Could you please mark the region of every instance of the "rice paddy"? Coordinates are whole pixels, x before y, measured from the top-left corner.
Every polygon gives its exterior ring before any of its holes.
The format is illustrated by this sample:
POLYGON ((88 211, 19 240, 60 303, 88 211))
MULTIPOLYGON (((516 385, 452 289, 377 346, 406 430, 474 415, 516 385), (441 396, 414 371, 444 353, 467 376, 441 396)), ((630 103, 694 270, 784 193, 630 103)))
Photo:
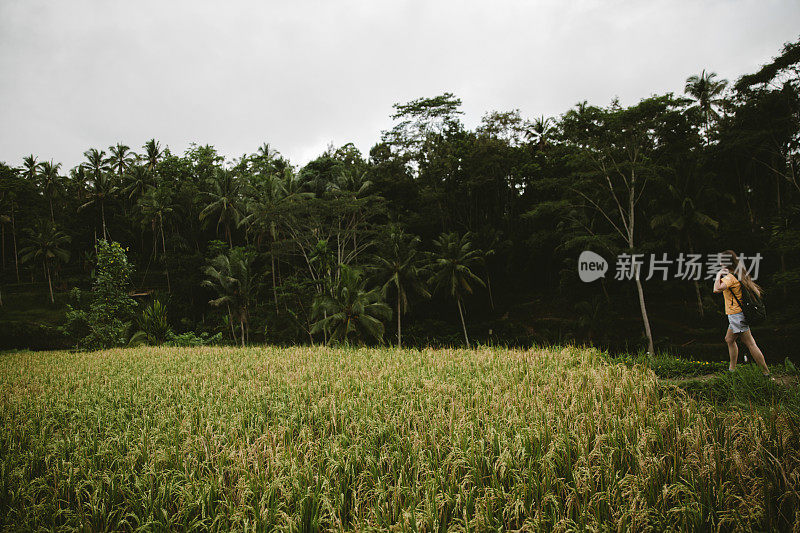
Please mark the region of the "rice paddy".
POLYGON ((0 526, 5 530, 63 529, 102 530, 411 530, 415 531, 558 530, 798 530, 800 519, 800 423, 796 414, 780 408, 723 407, 691 398, 679 388, 665 385, 648 368, 612 363, 595 351, 571 347, 527 350, 425 350, 302 348, 140 348, 81 353, 51 352, 0 355, 0 526))

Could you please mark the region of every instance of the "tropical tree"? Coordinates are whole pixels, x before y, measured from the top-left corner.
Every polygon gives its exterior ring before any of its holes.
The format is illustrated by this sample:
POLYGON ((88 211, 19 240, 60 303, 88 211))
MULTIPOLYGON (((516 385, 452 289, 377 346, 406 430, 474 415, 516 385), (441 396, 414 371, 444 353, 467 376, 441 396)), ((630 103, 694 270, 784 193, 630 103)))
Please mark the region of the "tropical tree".
POLYGON ((149 186, 154 185, 153 175, 148 166, 135 165, 131 167, 126 176, 125 185, 122 190, 127 196, 128 200, 133 200, 143 194, 149 186))
POLYGON ((18 170, 0 162, 0 208, 2 208, 2 214, 0 214, 0 229, 2 232, 2 255, 3 267, 5 270, 6 252, 6 225, 10 226, 12 238, 14 257, 16 278, 18 283, 20 281, 19 264, 19 257, 17 243, 17 220, 16 213, 19 206, 19 201, 18 197, 25 188, 26 183, 30 186, 31 182, 26 180, 20 176, 18 170))
MULTIPOLYGON (((276 315, 278 314, 276 248, 276 244, 280 238, 281 228, 285 222, 289 204, 293 199, 310 197, 311 193, 301 191, 297 186, 291 169, 287 169, 282 175, 268 175, 259 180, 255 186, 251 187, 246 206, 246 213, 239 222, 239 226, 243 226, 249 234, 253 235, 258 250, 265 240, 269 242, 273 294, 276 315)), ((269 151, 266 145, 259 149, 269 151)))
POLYGON ((210 304, 215 307, 226 306, 232 336, 235 342, 234 320, 238 320, 241 330, 241 345, 244 346, 249 332, 249 308, 255 284, 251 274, 251 263, 250 258, 244 250, 239 248, 231 250, 228 254, 218 254, 202 271, 208 277, 202 282, 203 286, 213 289, 217 294, 217 298, 210 300, 210 304))
POLYGON ((85 165, 78 165, 70 170, 70 185, 77 192, 78 200, 82 205, 85 197, 87 182, 89 181, 85 165))
POLYGON ((237 225, 242 216, 242 211, 240 207, 242 195, 242 184, 235 174, 229 170, 216 168, 215 179, 211 180, 212 191, 205 193, 209 203, 199 214, 200 221, 212 217, 216 217, 216 230, 219 231, 219 226, 223 225, 225 229, 225 234, 232 250, 233 246, 231 226, 237 225))
POLYGON ((527 132, 527 137, 534 142, 540 147, 546 146, 552 133, 554 124, 552 119, 542 115, 534 120, 527 132))
POLYGON ((52 222, 39 223, 36 229, 25 228, 27 245, 20 250, 21 262, 25 263, 31 261, 41 261, 49 286, 51 304, 54 302, 51 271, 54 263, 69 261, 70 253, 64 247, 71 242, 71 237, 56 228, 52 222))
POLYGON ((410 310, 410 294, 415 293, 426 298, 431 297, 422 278, 424 271, 421 263, 422 257, 418 249, 420 242, 419 237, 408 235, 398 228, 394 227, 390 231, 387 240, 382 246, 375 258, 374 277, 381 285, 382 297, 386 297, 388 291, 394 291, 396 298, 397 346, 401 348, 401 316, 410 310))
POLYGON ((61 177, 58 175, 61 168, 61 163, 54 164, 53 161, 41 163, 40 172, 38 176, 40 185, 49 203, 50 215, 51 223, 54 224, 53 197, 60 185, 61 177))
POLYGON ((37 162, 37 158, 31 154, 23 159, 23 163, 22 174, 24 178, 28 180, 29 183, 35 183, 39 172, 41 168, 41 163, 37 162))
POLYGON ((154 139, 147 141, 143 147, 145 151, 144 158, 147 170, 151 172, 155 171, 157 165, 164 155, 164 151, 161 147, 160 143, 154 139))
POLYGON ((110 154, 108 159, 108 163, 112 171, 115 172, 118 178, 121 182, 124 175, 131 166, 134 165, 137 159, 137 155, 127 146, 117 142, 117 144, 109 147, 110 154))
MULTIPOLYGON (((668 183, 666 189, 667 194, 657 204, 664 210, 651 218, 651 227, 666 237, 673 240, 680 247, 685 246, 689 254, 694 254, 698 243, 701 239, 710 237, 711 233, 719 227, 719 222, 713 218, 706 210, 709 200, 716 197, 706 180, 693 176, 682 183, 668 183)), ((704 308, 698 279, 693 280, 699 316, 704 318, 704 308)))
MULTIPOLYGON (((663 169, 654 161, 663 139, 673 130, 672 114, 680 115, 678 102, 670 95, 644 99, 635 106, 623 109, 616 101, 606 109, 590 106, 580 106, 564 115, 561 125, 575 148, 573 164, 581 171, 578 179, 568 185, 570 192, 585 205, 587 211, 599 215, 612 237, 619 239, 630 254, 634 254, 639 244, 636 221, 641 219, 643 204, 642 199, 649 181, 658 175, 663 169)), ((632 258, 627 266, 625 276, 635 282, 643 325, 649 353, 654 354, 654 343, 640 275, 640 266, 632 258)), ((596 238, 599 230, 587 227, 586 232, 596 238)))
POLYGON ((381 299, 381 292, 379 288, 367 289, 360 270, 339 264, 339 277, 331 289, 330 293, 326 292, 318 296, 313 303, 313 315, 316 320, 312 328, 312 333, 327 332, 329 341, 347 343, 372 339, 378 341, 382 340, 385 328, 382 321, 391 318, 391 309, 381 299))
POLYGON ((106 223, 105 206, 107 202, 118 190, 108 174, 110 168, 106 159, 104 151, 92 148, 83 153, 87 161, 83 164, 89 174, 91 185, 91 189, 88 196, 89 200, 80 206, 79 211, 91 206, 99 208, 101 217, 103 240, 108 240, 108 236, 106 223))
POLYGON ((693 105, 697 107, 702 115, 705 125, 706 140, 708 143, 710 132, 710 128, 712 121, 718 118, 719 114, 717 110, 722 104, 724 100, 721 96, 726 88, 728 81, 723 79, 721 80, 715 80, 718 74, 711 72, 707 73, 704 69, 700 75, 694 75, 687 78, 685 86, 685 93, 691 97, 696 103, 693 105))
POLYGON ((436 291, 443 291, 448 296, 456 300, 459 315, 463 330, 466 346, 470 345, 464 318, 463 301, 466 296, 472 293, 474 285, 485 286, 484 282, 471 270, 480 262, 480 252, 473 248, 469 234, 459 235, 454 232, 443 234, 434 241, 435 250, 430 267, 432 274, 429 281, 436 291))
POLYGON ((159 233, 162 246, 162 255, 164 262, 164 266, 167 283, 168 292, 171 292, 171 286, 169 272, 167 265, 164 226, 165 221, 172 215, 174 209, 170 192, 166 187, 159 187, 149 186, 146 191, 139 200, 138 205, 141 215, 141 219, 144 226, 149 226, 153 235, 153 257, 157 257, 157 244, 159 240, 159 233))

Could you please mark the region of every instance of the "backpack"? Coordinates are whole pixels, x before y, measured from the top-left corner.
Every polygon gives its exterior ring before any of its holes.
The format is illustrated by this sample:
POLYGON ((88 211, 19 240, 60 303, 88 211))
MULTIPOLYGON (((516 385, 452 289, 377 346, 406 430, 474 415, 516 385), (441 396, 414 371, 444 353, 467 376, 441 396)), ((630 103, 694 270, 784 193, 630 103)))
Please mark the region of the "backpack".
POLYGON ((742 298, 741 302, 731 287, 731 294, 741 308, 747 324, 751 326, 756 325, 764 321, 766 317, 766 312, 764 303, 759 297, 752 293, 739 281, 742 298))

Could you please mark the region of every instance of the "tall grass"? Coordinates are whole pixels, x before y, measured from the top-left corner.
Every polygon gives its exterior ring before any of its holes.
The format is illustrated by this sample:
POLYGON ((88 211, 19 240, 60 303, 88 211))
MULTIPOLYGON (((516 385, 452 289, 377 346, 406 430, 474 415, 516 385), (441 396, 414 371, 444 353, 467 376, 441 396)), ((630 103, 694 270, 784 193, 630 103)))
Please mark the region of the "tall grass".
POLYGON ((608 363, 595 351, 570 348, 547 350, 425 350, 293 348, 144 348, 75 354, 66 352, 7 354, 0 357, 0 518, 3 529, 74 528, 89 530, 183 529, 311 531, 321 529, 487 530, 648 529, 797 529, 800 521, 800 425, 786 410, 723 410, 661 385, 651 370, 608 363))

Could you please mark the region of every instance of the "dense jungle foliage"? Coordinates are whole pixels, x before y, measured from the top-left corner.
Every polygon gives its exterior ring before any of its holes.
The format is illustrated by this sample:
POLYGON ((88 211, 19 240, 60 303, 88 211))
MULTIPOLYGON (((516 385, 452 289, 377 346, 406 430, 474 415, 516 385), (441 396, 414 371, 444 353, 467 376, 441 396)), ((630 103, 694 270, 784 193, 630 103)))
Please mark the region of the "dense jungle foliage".
POLYGON ((208 342, 293 344, 337 342, 417 345, 502 344, 578 341, 615 349, 650 348, 724 358, 722 305, 708 280, 614 280, 614 258, 620 253, 665 254, 711 253, 729 249, 763 256, 758 280, 766 290, 768 320, 758 338, 768 358, 782 361, 797 340, 800 280, 800 41, 786 45, 771 63, 730 83, 707 71, 686 80, 685 93, 654 95, 628 107, 615 101, 604 107, 582 102, 558 117, 524 118, 518 111, 488 112, 473 131, 461 123, 461 99, 449 93, 395 105, 393 125, 365 155, 350 144, 334 147, 299 168, 269 145, 227 161, 211 146, 196 144, 180 155, 152 138, 139 148, 121 143, 86 150, 82 163, 68 170, 42 153, 0 165, 0 298, 0 346, 7 348, 101 347, 135 342, 193 344, 208 342), (577 256, 588 248, 612 263, 606 277, 589 284, 578 279, 577 256))

